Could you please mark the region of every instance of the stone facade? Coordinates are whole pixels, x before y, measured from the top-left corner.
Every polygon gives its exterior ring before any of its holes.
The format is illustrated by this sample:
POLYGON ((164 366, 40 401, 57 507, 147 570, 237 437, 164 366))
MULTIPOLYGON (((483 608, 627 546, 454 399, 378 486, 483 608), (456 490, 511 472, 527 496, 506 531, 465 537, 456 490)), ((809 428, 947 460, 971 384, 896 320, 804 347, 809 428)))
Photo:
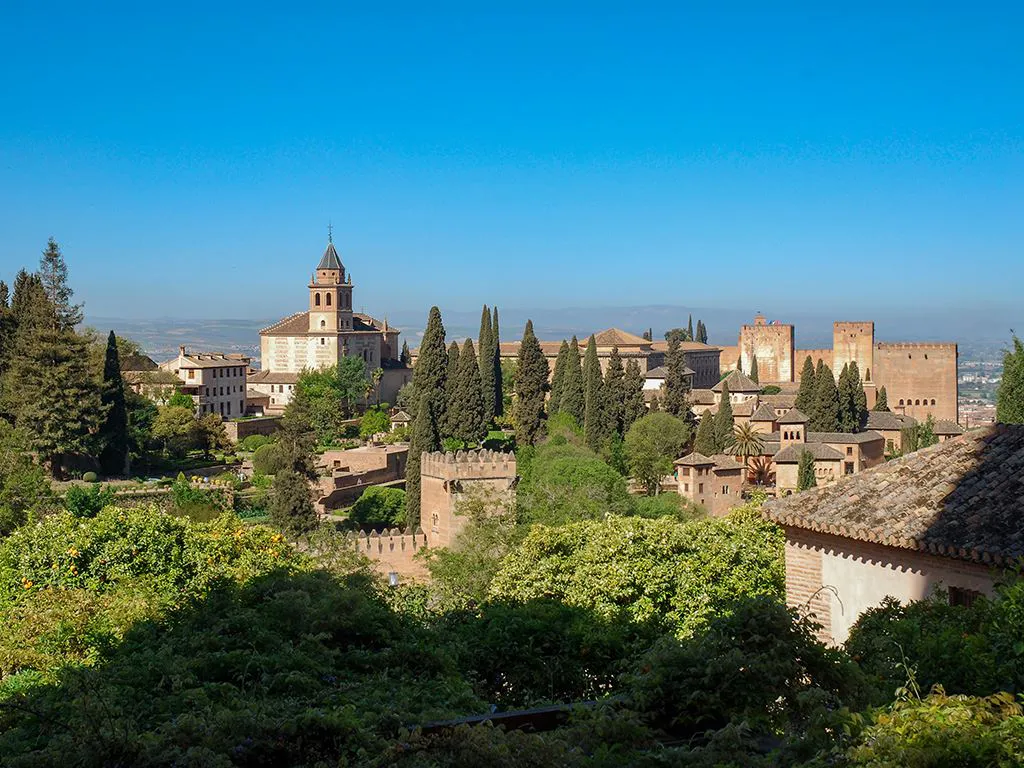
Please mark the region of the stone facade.
POLYGON ((678 494, 702 506, 713 516, 723 516, 733 507, 742 503, 741 493, 744 480, 744 465, 733 456, 722 454, 711 457, 704 456, 698 453, 692 453, 674 462, 678 494))
POLYGON ((204 353, 190 353, 185 346, 181 346, 177 357, 160 364, 160 369, 176 375, 181 383, 178 390, 192 397, 198 414, 218 414, 226 419, 246 415, 247 376, 249 357, 238 354, 204 353))
POLYGON ((758 315, 752 325, 742 325, 739 336, 739 360, 743 372, 751 373, 755 356, 758 364, 758 379, 762 382, 792 381, 794 374, 794 326, 790 324, 783 324, 776 321, 769 323, 763 315, 758 315))

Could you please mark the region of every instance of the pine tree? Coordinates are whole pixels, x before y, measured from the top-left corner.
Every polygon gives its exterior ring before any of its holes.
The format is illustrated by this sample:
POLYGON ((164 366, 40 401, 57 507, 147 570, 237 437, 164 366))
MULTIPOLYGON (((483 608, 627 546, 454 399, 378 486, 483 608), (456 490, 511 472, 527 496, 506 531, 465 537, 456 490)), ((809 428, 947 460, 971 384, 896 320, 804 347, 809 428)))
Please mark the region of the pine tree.
POLYGON ((859 372, 859 368, 856 361, 851 361, 848 375, 850 380, 850 385, 853 402, 852 410, 854 423, 854 432, 864 428, 866 424, 868 411, 867 406, 867 396, 864 387, 864 383, 861 378, 859 372))
POLYGON ((550 388, 547 407, 549 416, 551 416, 558 412, 561 403, 561 399, 569 352, 569 347, 567 342, 563 339, 556 360, 550 388))
POLYGON ((443 424, 446 406, 446 383, 448 364, 448 355, 445 343, 445 331, 439 309, 435 305, 430 310, 412 379, 413 388, 419 398, 425 395, 430 402, 433 416, 438 424, 443 424))
POLYGON ((724 451, 732 445, 733 439, 734 421, 728 384, 723 382, 723 386, 718 410, 714 418, 715 444, 718 452, 724 451))
POLYGON ((125 475, 128 470, 128 451, 129 447, 127 410, 116 337, 112 329, 108 336, 103 375, 103 385, 101 401, 107 410, 106 419, 100 431, 103 447, 100 457, 100 463, 107 475, 125 475))
POLYGON ((411 366, 411 353, 407 341, 403 340, 403 344, 399 359, 402 365, 407 366, 411 366))
POLYGON ((460 351, 457 341, 452 341, 448 346, 445 378, 444 417, 437 423, 442 437, 453 437, 457 426, 461 404, 459 400, 458 383, 458 378, 460 351))
POLYGON ((495 416, 495 370, 493 364, 494 350, 491 315, 490 310, 487 305, 483 305, 478 342, 479 356, 479 362, 478 366, 482 387, 484 402, 484 419, 486 424, 490 424, 495 416))
POLYGON ((73 292, 68 283, 68 270, 60 249, 52 236, 41 256, 39 275, 44 291, 52 306, 58 328, 62 330, 72 330, 83 320, 82 305, 71 305, 73 292))
POLYGON ((602 375, 595 337, 592 334, 589 338, 583 365, 584 391, 584 438, 587 445, 593 450, 599 450, 605 436, 604 432, 605 422, 604 414, 605 396, 602 375))
POLYGON ((800 384, 795 404, 796 408, 809 417, 812 415, 816 394, 815 373, 814 363, 809 355, 805 359, 802 369, 800 379, 800 384))
POLYGON ((685 373, 685 355, 681 348, 678 338, 673 337, 668 342, 665 366, 667 371, 664 386, 664 397, 663 408, 669 413, 677 417, 686 418, 689 411, 689 405, 688 400, 689 388, 685 373))
POLYGON ((705 412, 701 419, 697 429, 694 443, 693 450, 706 456, 711 456, 719 451, 715 426, 715 416, 709 412, 705 412))
POLYGON ((840 400, 836 382, 829 368, 822 366, 822 370, 816 373, 816 395, 814 415, 808 427, 809 431, 828 432, 840 432, 840 400))
POLYGON ((814 460, 813 456, 809 450, 804 449, 801 453, 798 464, 798 490, 801 491, 816 487, 816 482, 814 460))
POLYGON ((636 360, 630 359, 626 364, 623 384, 624 398, 623 425, 622 431, 624 435, 633 423, 647 414, 643 391, 644 379, 636 360))
POLYGON ((489 421, 485 417, 484 396, 479 364, 471 340, 467 338, 458 359, 458 368, 456 374, 456 395, 457 407, 453 410, 449 403, 449 418, 454 426, 450 435, 470 445, 476 445, 486 434, 489 421))
POLYGON ((573 417, 579 425, 583 424, 585 406, 583 376, 580 353, 577 339, 574 335, 570 342, 566 368, 562 386, 561 401, 559 407, 559 412, 567 413, 573 417))
POLYGON ((604 431, 607 436, 615 435, 624 436, 625 432, 626 406, 627 394, 625 386, 625 373, 620 355, 617 346, 613 346, 608 362, 604 380, 604 387, 605 399, 604 410, 605 424, 604 431))
POLYGON ((759 379, 757 356, 752 357, 751 369, 749 377, 754 383, 760 383, 759 379))
POLYGON ((694 341, 694 328, 693 323, 692 312, 688 317, 687 335, 685 340, 690 341, 694 341))
POLYGON ((9 365, 14 338, 15 322, 14 314, 10 307, 10 300, 9 289, 6 283, 0 280, 0 391, 2 391, 3 375, 9 365))
POLYGON ((500 334, 498 309, 495 305, 492 312, 491 335, 491 344, 490 351, 494 373, 494 416, 503 416, 504 404, 503 377, 501 365, 500 348, 500 334))
POLYGON ((440 440, 436 419, 431 405, 432 401, 428 393, 422 393, 417 409, 417 414, 411 434, 406 469, 406 520, 408 529, 416 530, 421 524, 421 454, 440 450, 440 440))
POLYGON ((1003 361, 1003 373, 997 392, 996 420, 1001 423, 1008 424, 1024 424, 1024 345, 1017 336, 1013 334, 1012 338, 1013 350, 1004 350, 1003 361))
POLYGON ((532 320, 528 319, 520 347, 515 377, 516 408, 515 413, 516 441, 518 446, 522 447, 535 444, 544 434, 544 405, 549 373, 548 364, 533 330, 532 320))
POLYGON ((879 412, 887 412, 890 410, 887 403, 887 395, 885 386, 883 385, 878 390, 876 398, 876 403, 873 410, 879 412))

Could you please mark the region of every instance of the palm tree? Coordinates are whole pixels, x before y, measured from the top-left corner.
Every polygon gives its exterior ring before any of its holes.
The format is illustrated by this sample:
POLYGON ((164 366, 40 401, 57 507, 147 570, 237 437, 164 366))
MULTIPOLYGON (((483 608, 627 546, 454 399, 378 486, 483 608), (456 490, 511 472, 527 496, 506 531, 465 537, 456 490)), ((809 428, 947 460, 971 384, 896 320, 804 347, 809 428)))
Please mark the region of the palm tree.
POLYGON ((775 474, 772 470, 772 458, 765 456, 757 456, 751 464, 748 479, 754 484, 760 486, 768 486, 773 484, 775 479, 775 474))
POLYGON ((734 441, 729 451, 735 455, 742 456, 746 475, 748 468, 748 461, 751 456, 760 456, 765 448, 761 434, 748 423, 744 423, 734 427, 733 436, 734 441))

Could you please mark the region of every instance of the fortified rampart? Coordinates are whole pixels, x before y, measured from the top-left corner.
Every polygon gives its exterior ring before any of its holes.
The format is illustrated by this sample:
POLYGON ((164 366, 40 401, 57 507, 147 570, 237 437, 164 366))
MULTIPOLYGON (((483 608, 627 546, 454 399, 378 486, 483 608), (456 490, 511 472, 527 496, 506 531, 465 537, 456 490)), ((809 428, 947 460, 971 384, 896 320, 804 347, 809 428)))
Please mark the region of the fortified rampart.
POLYGON ((862 381, 871 381, 871 371, 873 367, 874 323, 870 321, 860 322, 834 322, 833 330, 832 371, 837 380, 844 366, 856 361, 862 381))
POLYGON ((833 353, 831 349, 804 349, 802 350, 796 350, 794 354, 795 360, 795 368, 794 381, 799 382, 802 369, 805 359, 810 356, 815 367, 820 358, 826 366, 832 369, 832 363, 833 353))
POLYGON ((764 383, 773 382, 791 382, 794 377, 794 325, 775 322, 768 323, 763 316, 758 314, 753 325, 742 325, 739 337, 739 360, 743 372, 748 374, 752 371, 754 357, 757 359, 759 381, 764 383))
POLYGON ((414 557, 428 546, 427 536, 420 528, 413 532, 402 533, 396 528, 389 531, 365 533, 361 531, 353 537, 354 546, 356 550, 373 561, 375 569, 384 574, 395 573, 410 579, 419 580, 426 578, 427 571, 422 561, 414 557))
POLYGON ((956 343, 876 343, 874 350, 874 364, 873 379, 878 387, 885 386, 888 405, 892 411, 923 420, 930 414, 937 420, 958 421, 958 384, 957 379, 958 349, 956 343))

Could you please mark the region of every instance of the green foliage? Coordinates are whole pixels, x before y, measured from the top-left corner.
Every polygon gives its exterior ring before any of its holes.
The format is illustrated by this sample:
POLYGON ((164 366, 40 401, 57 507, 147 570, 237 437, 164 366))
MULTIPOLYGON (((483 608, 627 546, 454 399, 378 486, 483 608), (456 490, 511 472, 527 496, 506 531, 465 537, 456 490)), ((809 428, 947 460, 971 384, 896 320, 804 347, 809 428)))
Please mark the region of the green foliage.
POLYGON ((520 518, 527 523, 541 523, 555 526, 586 519, 601 519, 609 514, 628 514, 632 507, 625 478, 596 456, 552 456, 553 450, 540 449, 540 460, 533 463, 530 474, 521 481, 518 491, 520 518))
POLYGON ((704 511, 684 497, 676 493, 663 493, 653 496, 640 496, 632 498, 633 506, 632 514, 638 517, 653 519, 658 518, 671 518, 683 522, 696 519, 705 515, 704 511))
POLYGON ((643 417, 631 426, 625 437, 626 450, 630 471, 633 477, 645 487, 650 496, 658 491, 662 478, 671 473, 673 469, 673 462, 682 455, 690 439, 690 426, 683 420, 664 412, 656 412, 643 417))
POLYGON ((776 385, 767 385, 761 388, 760 394, 765 395, 772 395, 781 393, 781 388, 776 385))
POLYGON ((929 414, 924 422, 919 422, 916 426, 916 439, 914 440, 915 450, 925 448, 939 443, 934 431, 935 421, 933 414, 929 414))
POLYGON ((430 309, 427 322, 413 374, 412 384, 416 393, 416 410, 420 407, 422 400, 425 396, 431 408, 432 416, 438 426, 444 425, 446 405, 445 398, 448 363, 448 356, 445 345, 445 331, 439 309, 435 306, 430 309))
POLYGON ((613 346, 608 362, 604 377, 603 387, 605 401, 603 407, 604 423, 603 432, 608 438, 615 437, 621 438, 625 433, 625 427, 627 399, 625 372, 617 346, 613 346))
POLYGON ((668 347, 665 362, 665 366, 667 371, 664 386, 664 398, 662 402, 662 408, 668 413, 676 417, 687 418, 689 411, 689 388, 685 373, 686 364, 685 357, 678 338, 673 337, 668 340, 668 347))
POLYGON ((647 413, 647 408, 644 400, 643 389, 644 379, 636 360, 630 358, 625 367, 623 386, 623 394, 624 402, 623 411, 622 434, 625 435, 629 428, 639 419, 647 413))
POLYGON ((0 419, 0 538, 9 533, 19 526, 44 515, 56 506, 55 500, 50 483, 43 469, 34 462, 27 448, 28 442, 24 434, 11 428, 4 419, 0 419))
POLYGON ((500 354, 500 330, 498 309, 495 305, 492 310, 491 339, 492 366, 494 371, 495 387, 494 397, 495 401, 495 409, 494 414, 495 418, 503 416, 506 412, 506 405, 509 401, 512 391, 512 380, 506 380, 504 373, 505 369, 500 354))
POLYGON ((705 412, 699 422, 694 441, 693 450, 704 455, 709 457, 719 452, 715 427, 715 415, 709 412, 705 412))
POLYGON ((274 442, 273 438, 265 435, 256 434, 250 435, 243 439, 238 444, 238 449, 245 452, 253 453, 263 446, 274 442))
POLYGON ((532 320, 527 321, 519 351, 515 375, 515 423, 517 444, 523 446, 534 444, 543 436, 545 394, 548 384, 548 365, 534 333, 532 320))
POLYGON ((360 420, 359 435, 365 440, 381 433, 389 432, 391 424, 387 409, 383 407, 371 406, 363 415, 360 420))
POLYGON ((177 408, 185 408, 194 411, 196 406, 195 402, 191 396, 182 392, 178 391, 172 394, 168 399, 166 403, 166 407, 177 408))
POLYGON ((762 520, 757 509, 740 509, 726 517, 681 523, 665 518, 653 520, 612 516, 600 521, 584 521, 559 527, 535 526, 519 546, 505 558, 491 585, 490 594, 495 599, 522 602, 543 598, 586 609, 605 620, 622 620, 687 636, 704 628, 713 616, 725 614, 737 598, 760 596, 779 598, 783 592, 782 533, 777 527, 762 520))
POLYGON ((812 410, 808 415, 810 420, 807 426, 808 431, 829 432, 835 432, 840 431, 840 397, 832 370, 825 366, 822 360, 819 360, 815 375, 815 398, 812 410))
POLYGON ((64 496, 64 507, 72 515, 79 518, 93 518, 104 508, 114 502, 115 496, 114 489, 109 486, 103 488, 98 484, 94 484, 88 487, 84 487, 76 484, 69 487, 64 496))
POLYGON ((838 387, 839 405, 839 426, 841 432, 855 432, 862 428, 866 422, 867 414, 866 397, 856 361, 852 361, 845 365, 840 375, 838 387))
POLYGON ((97 472, 89 471, 82 474, 82 481, 89 483, 94 483, 98 481, 98 477, 97 472))
POLYGON ((1012 338, 1013 349, 1004 351, 1003 360, 1003 373, 997 392, 997 403, 996 420, 1001 423, 1014 424, 1024 424, 1024 344, 1015 334, 1012 338))
POLYGON ((257 448, 253 455, 252 460, 254 471, 264 475, 275 475, 285 467, 285 458, 281 447, 276 443, 266 443, 257 448))
POLYGON ((405 491, 397 488, 389 488, 378 486, 371 486, 359 497, 349 511, 349 520, 359 528, 404 528, 406 519, 405 491))
POLYGON ((488 420, 485 413, 484 396, 479 365, 471 340, 467 338, 460 353, 453 382, 449 379, 452 389, 453 396, 448 405, 448 423, 451 436, 463 441, 470 446, 476 446, 486 433, 488 420))
POLYGON ((483 403, 483 423, 488 426, 494 419, 497 394, 496 389, 497 378, 500 374, 500 366, 496 368, 494 362, 496 357, 500 360, 500 355, 494 335, 492 324, 492 318, 488 306, 484 305, 482 309, 480 328, 478 339, 479 358, 478 367, 483 403))
POLYGON ((751 368, 749 375, 749 377, 754 383, 759 383, 759 377, 757 357, 753 355, 752 359, 751 368))
POLYGON ((164 450, 173 457, 180 458, 186 455, 190 451, 199 447, 200 443, 200 431, 199 422, 196 417, 194 404, 188 407, 169 405, 159 408, 158 412, 152 427, 152 437, 163 445, 164 450))
POLYGON ((417 415, 413 426, 406 469, 406 523, 408 527, 415 528, 420 525, 421 481, 420 475, 421 467, 421 457, 424 452, 432 452, 438 450, 441 444, 431 399, 428 394, 424 393, 417 408, 417 415))
POLYGON ((815 368, 812 358, 808 355, 805 359, 801 372, 800 379, 800 384, 795 404, 796 408, 809 417, 810 417, 815 406, 817 389, 815 368))
POLYGON ((732 445, 734 433, 734 418, 731 403, 729 388, 727 382, 723 384, 719 405, 714 417, 715 443, 718 452, 726 451, 732 445))
POLYGON ((561 401, 566 370, 568 362, 569 350, 568 342, 563 340, 559 349, 552 376, 547 407, 549 419, 559 412, 561 401))
POLYGON ((103 444, 100 460, 104 470, 108 475, 120 475, 126 473, 128 466, 129 450, 128 415, 119 357, 117 339, 113 331, 110 331, 105 355, 101 401, 106 411, 106 418, 100 430, 100 437, 103 444))
POLYGON ((276 474, 273 487, 273 494, 269 510, 271 523, 288 536, 296 539, 313 531, 319 523, 319 517, 314 507, 311 489, 307 478, 289 466, 276 474))
POLYGON ((581 362, 581 356, 577 339, 574 335, 570 341, 560 399, 558 411, 567 413, 571 416, 580 424, 584 423, 585 407, 583 374, 581 362))
POLYGON ((878 390, 876 397, 876 402, 874 407, 872 410, 880 412, 887 412, 890 410, 887 402, 887 394, 885 386, 883 384, 878 390))
POLYGON ((351 417, 356 403, 367 394, 366 362, 360 357, 344 356, 334 366, 311 370, 305 369, 299 375, 292 398, 285 410, 285 416, 307 423, 314 433, 319 444, 328 445, 343 437, 344 421, 351 417))
POLYGON ((605 414, 606 402, 606 396, 600 363, 598 358, 595 337, 591 335, 585 352, 583 369, 584 385, 584 438, 586 443, 592 450, 597 451, 605 440, 607 423, 605 414))
POLYGON ((797 490, 801 491, 816 487, 815 464, 813 454, 807 450, 803 450, 800 455, 798 466, 797 490))

